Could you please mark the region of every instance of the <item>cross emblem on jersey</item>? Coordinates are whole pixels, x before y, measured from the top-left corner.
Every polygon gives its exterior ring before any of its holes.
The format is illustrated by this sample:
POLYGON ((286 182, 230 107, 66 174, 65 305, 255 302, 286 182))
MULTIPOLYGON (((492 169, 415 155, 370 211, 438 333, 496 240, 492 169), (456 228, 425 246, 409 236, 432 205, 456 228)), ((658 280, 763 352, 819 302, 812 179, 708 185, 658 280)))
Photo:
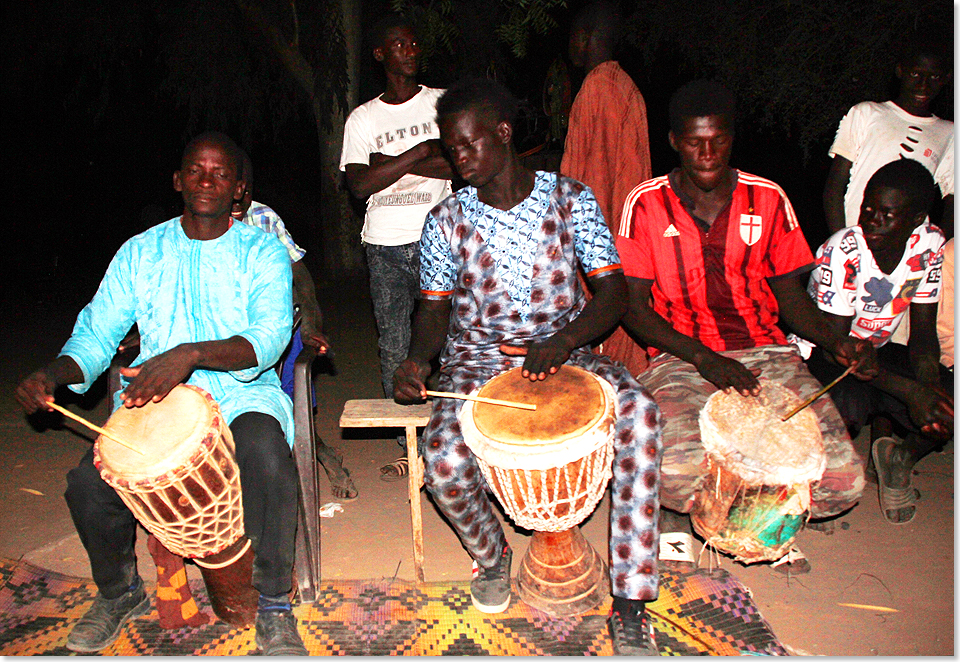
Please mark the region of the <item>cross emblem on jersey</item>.
POLYGON ((758 215, 741 214, 739 227, 742 240, 748 245, 751 246, 757 242, 762 234, 762 217, 758 215))

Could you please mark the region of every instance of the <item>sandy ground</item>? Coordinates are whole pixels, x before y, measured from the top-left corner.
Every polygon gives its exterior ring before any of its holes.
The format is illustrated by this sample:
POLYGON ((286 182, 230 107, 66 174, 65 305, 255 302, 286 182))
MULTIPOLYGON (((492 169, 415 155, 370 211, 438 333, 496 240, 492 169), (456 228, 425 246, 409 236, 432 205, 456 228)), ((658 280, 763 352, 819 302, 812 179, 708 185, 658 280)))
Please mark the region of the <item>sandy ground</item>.
MULTIPOLYGON (((834 535, 803 530, 797 540, 814 567, 809 575, 786 578, 765 565, 743 566, 723 557, 721 565, 746 583, 776 634, 795 653, 821 655, 954 655, 954 524, 953 445, 917 466, 914 482, 923 495, 914 521, 904 526, 887 525, 879 512, 876 486, 869 483, 860 505, 841 519, 834 535)), ((0 303, 3 360, 0 364, 0 425, 5 459, 0 482, 0 554, 75 576, 90 577, 85 553, 75 533, 63 497, 65 474, 88 449, 93 435, 77 424, 57 420, 28 421, 14 403, 12 392, 18 380, 56 355, 83 302, 43 300, 21 293, 0 303)), ((414 578, 406 483, 380 481, 378 467, 400 455, 393 430, 340 430, 337 421, 346 399, 380 397, 375 330, 370 303, 362 282, 325 284, 319 292, 335 354, 336 373, 317 376, 319 409, 317 423, 324 440, 340 448, 361 494, 357 500, 343 504, 343 512, 322 521, 322 575, 326 578, 373 579, 385 577, 414 578)), ((427 496, 422 491, 427 581, 468 579, 470 560, 427 496)), ((94 422, 103 423, 108 415, 102 390, 85 398, 58 393, 58 400, 94 422)), ((602 553, 606 548, 608 496, 583 526, 584 534, 602 553)), ((507 523, 507 537, 519 557, 527 547, 528 537, 507 523)), ((156 576, 141 541, 141 573, 150 582, 156 576)), ((323 502, 334 500, 324 491, 323 502)))

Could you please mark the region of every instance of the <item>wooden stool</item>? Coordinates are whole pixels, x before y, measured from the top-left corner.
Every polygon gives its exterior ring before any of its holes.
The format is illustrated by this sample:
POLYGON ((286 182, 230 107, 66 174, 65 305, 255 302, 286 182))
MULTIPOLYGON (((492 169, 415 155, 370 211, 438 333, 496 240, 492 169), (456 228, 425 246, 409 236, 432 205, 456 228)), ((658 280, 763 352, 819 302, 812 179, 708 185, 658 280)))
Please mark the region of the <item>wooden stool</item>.
POLYGON ((408 491, 410 506, 414 559, 415 576, 418 583, 424 583, 423 559, 423 537, 420 492, 423 482, 423 473, 418 453, 417 440, 417 427, 423 427, 428 423, 432 410, 432 402, 418 405, 400 405, 389 399, 368 399, 346 401, 339 425, 344 428, 383 427, 405 429, 408 467, 408 491))

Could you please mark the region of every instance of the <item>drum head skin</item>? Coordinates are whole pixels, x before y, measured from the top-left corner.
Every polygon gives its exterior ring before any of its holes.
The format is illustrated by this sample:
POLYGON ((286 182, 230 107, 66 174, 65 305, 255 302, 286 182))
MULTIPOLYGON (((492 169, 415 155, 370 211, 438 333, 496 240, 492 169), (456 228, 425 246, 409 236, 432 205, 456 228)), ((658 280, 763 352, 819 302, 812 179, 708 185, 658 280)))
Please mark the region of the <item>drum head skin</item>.
POLYGON ((778 384, 761 379, 761 393, 755 397, 719 391, 710 396, 700 415, 700 426, 703 445, 708 454, 725 469, 752 485, 795 485, 819 480, 825 468, 826 461, 818 419, 810 407, 803 410, 785 422, 780 419, 801 402, 800 398, 790 390, 778 384))
POLYGON ((178 385, 159 403, 151 402, 139 408, 122 407, 112 414, 104 428, 142 451, 142 455, 104 437, 98 439, 99 455, 104 469, 115 475, 122 476, 130 483, 160 476, 184 466, 206 438, 211 435, 219 436, 219 409, 206 391, 185 385, 178 385))
POLYGON ((515 368, 492 379, 477 392, 478 396, 537 405, 535 411, 482 403, 473 403, 473 417, 477 428, 484 436, 506 443, 521 445, 530 444, 542 444, 544 440, 560 441, 579 436, 596 425, 605 412, 605 398, 601 386, 591 373, 573 366, 562 365, 556 374, 549 376, 546 380, 533 382, 521 375, 522 368, 515 368))

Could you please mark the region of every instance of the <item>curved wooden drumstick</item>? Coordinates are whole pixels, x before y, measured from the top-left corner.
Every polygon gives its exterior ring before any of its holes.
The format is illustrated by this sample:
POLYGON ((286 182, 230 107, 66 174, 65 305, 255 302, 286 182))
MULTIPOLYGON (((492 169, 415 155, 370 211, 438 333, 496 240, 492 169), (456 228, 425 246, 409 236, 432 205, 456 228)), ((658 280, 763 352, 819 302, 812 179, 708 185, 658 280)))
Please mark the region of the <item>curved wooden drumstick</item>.
POLYGON ((511 407, 528 410, 536 410, 536 405, 532 404, 486 398, 481 396, 465 395, 452 392, 440 392, 427 390, 425 395, 437 397, 452 398, 478 402, 488 404, 511 407))
POLYGON ((816 393, 785 416, 781 418, 781 421, 785 422, 800 411, 808 406, 825 393, 845 377, 854 369, 855 365, 850 365, 843 373, 826 386, 816 392, 816 393))
POLYGON ((47 401, 47 406, 82 424, 101 435, 108 438, 126 448, 143 455, 143 451, 133 446, 104 429, 71 412, 71 411, 60 406, 51 401, 47 401))

